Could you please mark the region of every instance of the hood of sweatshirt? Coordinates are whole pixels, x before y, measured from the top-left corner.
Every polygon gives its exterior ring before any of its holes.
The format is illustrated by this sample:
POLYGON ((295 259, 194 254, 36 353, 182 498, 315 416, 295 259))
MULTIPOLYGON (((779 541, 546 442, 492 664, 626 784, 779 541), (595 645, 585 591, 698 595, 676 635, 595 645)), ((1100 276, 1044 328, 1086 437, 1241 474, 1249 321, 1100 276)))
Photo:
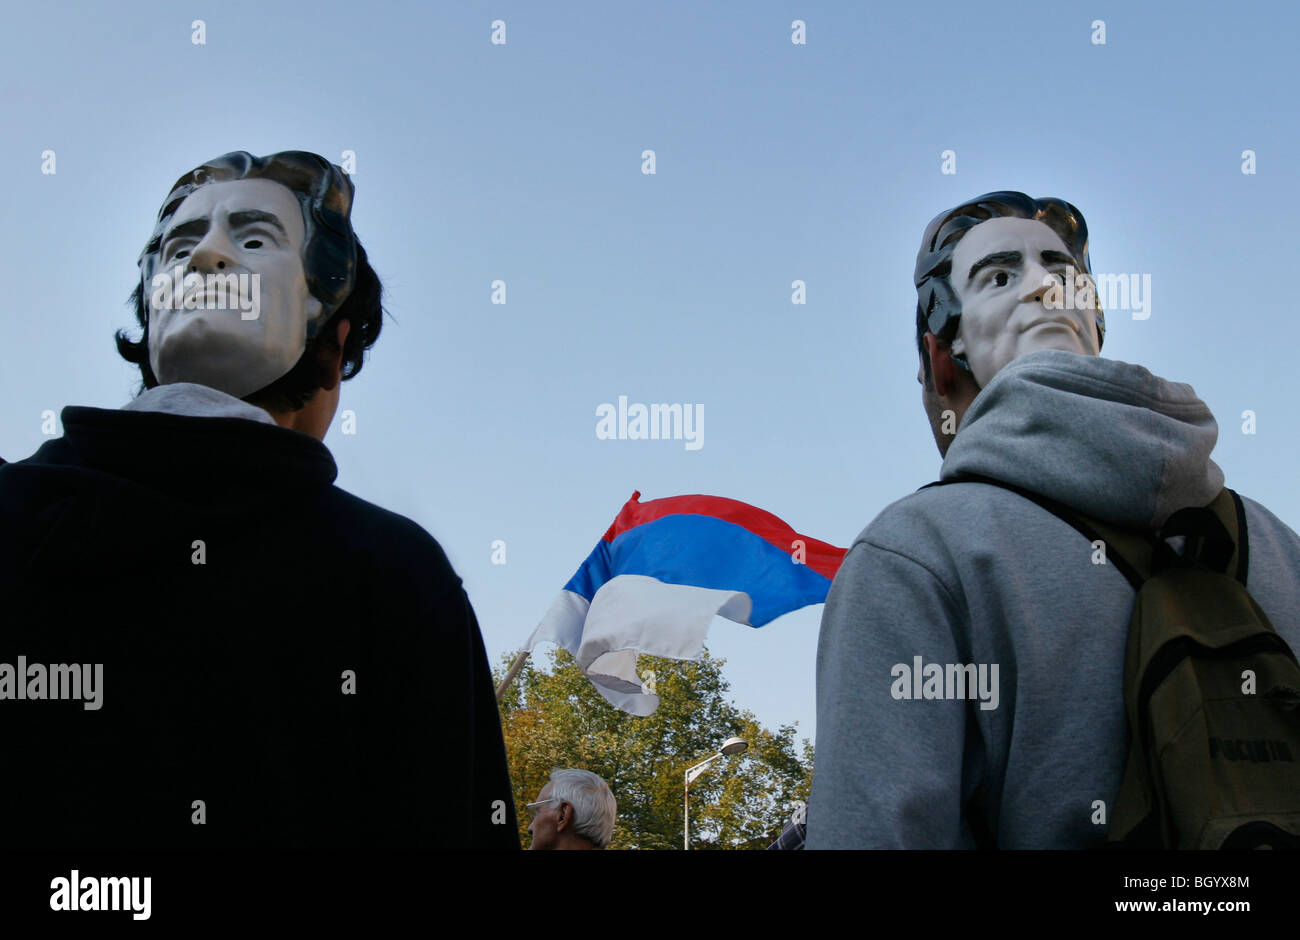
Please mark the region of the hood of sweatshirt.
POLYGON ((1210 457, 1219 431, 1213 415, 1189 385, 1167 381, 1135 364, 1055 350, 1042 350, 1022 356, 1005 366, 977 396, 966 413, 942 464, 941 479, 961 474, 978 474, 1002 480, 1055 500, 1102 521, 1131 528, 1154 528, 1180 507, 1207 505, 1224 486, 1223 472, 1210 457))

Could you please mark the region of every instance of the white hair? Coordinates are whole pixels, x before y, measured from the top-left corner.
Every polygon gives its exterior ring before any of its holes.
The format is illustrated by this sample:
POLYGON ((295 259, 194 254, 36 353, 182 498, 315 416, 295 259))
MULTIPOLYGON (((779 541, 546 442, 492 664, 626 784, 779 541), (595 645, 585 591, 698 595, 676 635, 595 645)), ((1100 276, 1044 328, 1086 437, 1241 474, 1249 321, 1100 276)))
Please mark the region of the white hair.
POLYGON ((605 848, 612 839, 617 813, 616 801, 607 783, 600 776, 585 770, 556 768, 550 774, 551 798, 559 802, 567 802, 573 807, 576 833, 592 842, 598 848, 605 848))

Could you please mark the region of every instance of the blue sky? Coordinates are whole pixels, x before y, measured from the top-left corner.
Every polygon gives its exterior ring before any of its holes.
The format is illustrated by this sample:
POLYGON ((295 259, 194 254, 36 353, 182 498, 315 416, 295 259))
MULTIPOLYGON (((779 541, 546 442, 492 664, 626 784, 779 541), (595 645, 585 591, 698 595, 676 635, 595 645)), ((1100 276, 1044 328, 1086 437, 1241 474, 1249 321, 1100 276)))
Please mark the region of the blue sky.
MULTIPOLYGON (((646 498, 701 492, 754 502, 810 535, 845 546, 884 506, 937 476, 939 460, 918 400, 911 272, 922 229, 933 215, 987 190, 1014 189, 1071 200, 1089 221, 1094 271, 1152 275, 1150 318, 1110 312, 1104 354, 1193 385, 1221 421, 1217 459, 1230 484, 1300 527, 1300 444, 1291 413, 1295 309, 1293 219, 1297 198, 1293 6, 1281 4, 1015 3, 892 5, 805 2, 687 3, 208 3, 22 4, 9 9, 0 49, 6 192, 0 250, 7 291, 0 455, 20 460, 41 445, 41 411, 76 404, 118 408, 133 395, 139 376, 115 354, 112 331, 134 325, 124 302, 159 205, 175 177, 227 150, 356 152, 354 225, 385 285, 389 317, 360 377, 344 386, 341 407, 356 412, 356 435, 328 434, 344 489, 415 519, 439 539, 467 584, 492 660, 518 647, 635 488, 646 498), (595 409, 619 397, 705 406, 704 447, 688 452, 681 441, 597 441, 595 409), (806 21, 807 45, 790 43, 792 20, 806 21), (492 20, 506 20, 506 45, 490 43, 492 20), (507 282, 507 304, 491 304, 493 280, 507 282), (807 304, 790 303, 793 280, 806 281, 807 304), (656 174, 641 174, 642 150, 656 151, 656 174), (495 539, 506 541, 507 564, 490 563, 495 539), (206 44, 191 43, 192 20, 205 20, 206 44), (956 151, 956 174, 941 173, 942 151, 956 151), (1257 413, 1257 434, 1240 432, 1245 409, 1257 413), (57 173, 40 173, 44 150, 55 150, 57 173), (1241 173, 1245 149, 1256 152, 1256 174, 1241 173), (1096 19, 1105 20, 1106 44, 1092 43, 1096 19)), ((717 620, 709 648, 726 659, 734 699, 770 725, 794 721, 814 735, 814 663, 820 606, 755 630, 717 620)))

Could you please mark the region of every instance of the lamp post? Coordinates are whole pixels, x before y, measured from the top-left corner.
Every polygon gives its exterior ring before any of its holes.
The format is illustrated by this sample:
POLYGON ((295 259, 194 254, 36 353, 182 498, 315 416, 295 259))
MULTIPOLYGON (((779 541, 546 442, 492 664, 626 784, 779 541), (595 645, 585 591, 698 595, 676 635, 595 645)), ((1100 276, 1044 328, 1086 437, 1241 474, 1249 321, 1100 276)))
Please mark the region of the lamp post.
POLYGON ((723 756, 731 756, 742 752, 748 748, 747 742, 738 737, 732 737, 724 741, 720 751, 703 761, 688 768, 685 772, 684 832, 684 849, 689 851, 689 786, 692 781, 700 776, 714 761, 723 756))

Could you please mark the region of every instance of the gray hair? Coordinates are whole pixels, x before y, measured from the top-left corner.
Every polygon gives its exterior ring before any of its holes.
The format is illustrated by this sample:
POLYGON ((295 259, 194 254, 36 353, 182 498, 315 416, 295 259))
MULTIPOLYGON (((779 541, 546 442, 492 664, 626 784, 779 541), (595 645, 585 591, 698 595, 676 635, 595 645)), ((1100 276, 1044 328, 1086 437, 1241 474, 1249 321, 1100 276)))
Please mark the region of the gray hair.
POLYGON ((616 801, 609 786, 600 776, 585 770, 556 768, 550 774, 551 798, 559 802, 567 802, 574 808, 575 832, 590 841, 598 848, 605 848, 612 839, 617 813, 616 801))

